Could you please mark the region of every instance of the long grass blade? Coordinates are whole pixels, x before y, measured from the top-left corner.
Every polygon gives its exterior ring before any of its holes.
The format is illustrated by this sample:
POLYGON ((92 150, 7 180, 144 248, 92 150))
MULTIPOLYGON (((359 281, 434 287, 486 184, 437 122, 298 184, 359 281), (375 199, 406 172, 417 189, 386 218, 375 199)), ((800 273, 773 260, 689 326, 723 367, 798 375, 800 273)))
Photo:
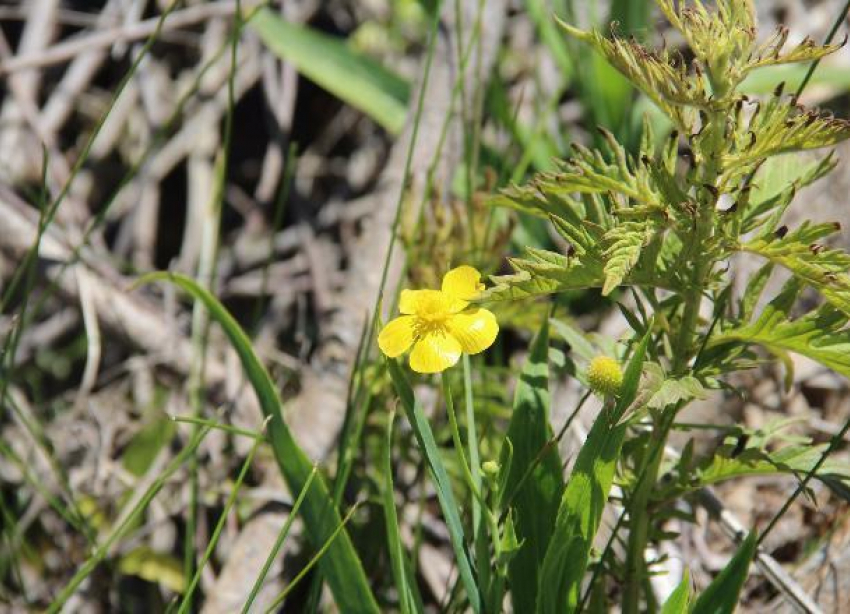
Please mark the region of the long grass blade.
POLYGON ((401 368, 395 360, 388 359, 387 363, 393 383, 399 396, 420 448, 424 455, 436 487, 437 494, 449 533, 461 581, 464 585, 471 608, 477 614, 482 611, 482 601, 465 540, 458 506, 452 493, 451 484, 441 458, 430 426, 415 398, 413 391, 401 368))
MULTIPOLYGON (((255 391, 265 418, 269 420, 268 427, 269 438, 278 464, 291 492, 301 492, 313 471, 313 464, 297 443, 282 417, 282 402, 268 372, 255 353, 245 332, 215 297, 188 277, 170 272, 156 272, 139 278, 138 285, 159 281, 169 281, 205 304, 212 318, 221 326, 238 355, 247 377, 255 391)), ((328 556, 322 558, 320 564, 336 601, 341 610, 347 612, 378 612, 378 607, 368 582, 361 562, 346 531, 342 530, 338 538, 330 541, 330 537, 340 530, 341 520, 322 478, 314 480, 305 500, 302 513, 310 540, 315 547, 328 543, 328 556)))

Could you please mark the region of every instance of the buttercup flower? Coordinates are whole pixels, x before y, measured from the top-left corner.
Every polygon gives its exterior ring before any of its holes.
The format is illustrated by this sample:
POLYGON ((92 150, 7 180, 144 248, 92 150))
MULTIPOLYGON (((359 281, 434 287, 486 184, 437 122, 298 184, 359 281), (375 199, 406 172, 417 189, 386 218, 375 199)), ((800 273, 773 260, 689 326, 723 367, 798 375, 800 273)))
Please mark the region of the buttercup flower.
POLYGON ((498 324, 494 315, 486 309, 469 306, 469 302, 477 297, 484 289, 479 271, 470 266, 461 266, 448 272, 443 278, 441 290, 403 290, 400 297, 399 308, 402 315, 389 322, 379 334, 378 343, 382 352, 390 358, 400 356, 412 346, 409 362, 412 369, 420 373, 436 373, 441 372, 457 363, 462 353, 476 354, 488 348, 494 341, 498 332, 498 324))

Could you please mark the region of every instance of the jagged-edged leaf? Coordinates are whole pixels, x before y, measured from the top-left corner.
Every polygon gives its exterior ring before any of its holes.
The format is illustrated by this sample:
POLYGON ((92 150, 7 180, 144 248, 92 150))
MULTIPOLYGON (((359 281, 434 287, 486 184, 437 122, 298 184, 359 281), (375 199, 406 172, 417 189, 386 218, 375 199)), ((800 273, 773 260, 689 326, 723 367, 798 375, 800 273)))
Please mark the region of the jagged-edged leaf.
POLYGON ((707 392, 704 386, 695 378, 691 376, 675 379, 665 379, 647 402, 648 407, 654 409, 661 409, 682 402, 698 399, 703 399, 707 397, 707 392))
POLYGON ((573 224, 589 218, 604 226, 608 216, 597 216, 572 198, 571 194, 601 194, 609 198, 608 211, 616 210, 618 214, 637 216, 674 214, 667 203, 677 204, 689 200, 686 191, 680 186, 667 158, 666 151, 657 161, 647 153, 638 159, 631 158, 608 130, 600 129, 611 156, 610 162, 600 150, 591 150, 577 143, 573 144, 574 155, 570 160, 558 162, 558 171, 537 174, 525 187, 509 187, 489 202, 494 205, 506 206, 539 216, 555 215, 573 224))
POLYGON ((700 0, 689 3, 685 1, 678 2, 678 9, 672 0, 656 0, 659 6, 674 27, 681 32, 699 62, 708 69, 710 78, 715 94, 723 94, 734 88, 741 80, 745 73, 744 64, 749 56, 755 41, 755 16, 753 6, 750 0, 717 0, 715 11, 709 11, 700 0))
POLYGON ((730 343, 759 344, 778 356, 793 352, 810 358, 850 379, 850 330, 847 326, 849 317, 828 303, 796 319, 791 318, 791 308, 801 289, 801 282, 791 279, 783 289, 763 310, 756 320, 746 325, 722 331, 711 338, 707 346, 715 347, 730 343))
POLYGON ((707 394, 707 390, 699 380, 691 376, 676 378, 670 378, 661 365, 653 362, 646 362, 644 368, 637 394, 633 403, 625 415, 630 419, 642 414, 636 410, 661 409, 674 404, 691 400, 705 398, 707 394))
POLYGON ((803 111, 791 101, 774 95, 768 101, 755 103, 757 107, 747 122, 739 126, 734 135, 734 146, 724 157, 724 165, 727 169, 727 175, 735 177, 748 173, 751 165, 767 157, 787 152, 800 151, 832 146, 850 137, 850 122, 823 114, 813 110, 803 111))
POLYGON ((788 39, 789 31, 788 27, 780 26, 771 37, 766 40, 755 49, 746 67, 747 70, 774 65, 802 62, 809 62, 818 60, 839 50, 844 44, 817 45, 814 40, 807 36, 798 44, 784 53, 781 53, 788 39))
MULTIPOLYGON (((828 445, 787 446, 771 453, 759 449, 749 448, 733 456, 729 455, 730 446, 725 446, 726 450, 717 453, 704 465, 692 471, 689 481, 663 489, 658 494, 659 500, 668 500, 682 496, 690 492, 728 480, 742 477, 784 474, 804 476, 816 465, 828 445)), ((818 470, 814 477, 824 482, 831 481, 843 484, 846 489, 850 481, 850 467, 837 461, 827 460, 818 470)))
POLYGON ((584 31, 559 21, 562 28, 570 35, 590 45, 658 106, 673 122, 676 127, 683 130, 689 130, 693 125, 694 113, 686 107, 696 107, 707 108, 710 104, 710 96, 701 77, 690 73, 683 60, 677 56, 672 56, 665 50, 653 51, 631 40, 625 40, 615 36, 609 39, 596 31, 584 31))
POLYGON ((543 192, 533 179, 526 186, 509 186, 487 200, 487 204, 491 206, 510 208, 531 215, 548 219, 552 215, 568 220, 574 224, 578 224, 585 217, 583 204, 575 199, 567 193, 562 191, 552 192, 543 192))
POLYGON ((782 238, 772 235, 755 239, 738 247, 740 251, 757 254, 790 271, 796 277, 820 292, 825 299, 844 314, 850 315, 850 255, 840 250, 825 247, 817 241, 836 232, 841 227, 836 223, 812 224, 805 221, 797 230, 788 233, 782 238))
POLYGON ((760 168, 749 196, 747 207, 742 213, 741 233, 747 233, 759 228, 764 228, 768 232, 774 232, 782 216, 798 191, 816 181, 834 169, 838 162, 832 151, 826 156, 819 160, 813 160, 800 153, 785 154, 769 158, 760 168))
POLYGON ((624 279, 637 262, 643 247, 653 235, 656 229, 650 219, 639 222, 625 222, 609 230, 604 237, 606 248, 604 254, 605 260, 604 269, 605 279, 602 291, 602 295, 607 295, 622 283, 624 279))

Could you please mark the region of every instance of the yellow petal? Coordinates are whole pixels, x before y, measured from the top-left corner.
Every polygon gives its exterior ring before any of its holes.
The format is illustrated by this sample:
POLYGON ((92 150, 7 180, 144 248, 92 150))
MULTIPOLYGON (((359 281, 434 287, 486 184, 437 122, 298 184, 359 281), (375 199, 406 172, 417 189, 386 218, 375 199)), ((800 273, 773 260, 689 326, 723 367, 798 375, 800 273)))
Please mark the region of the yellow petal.
POLYGON ((463 265, 448 272, 444 277, 442 283, 442 292, 452 297, 461 301, 470 301, 479 296, 484 289, 484 285, 481 281, 481 274, 474 268, 467 265, 463 265))
POLYGON ((461 346, 457 339, 450 335, 430 334, 417 341, 410 355, 410 368, 419 373, 437 373, 441 372, 457 363, 461 354, 461 346))
POLYGON ((452 304, 451 298, 441 291, 426 289, 424 290, 403 290, 400 295, 399 310, 402 314, 414 314, 426 316, 431 315, 447 314, 452 304))
POLYGON ((415 318, 412 316, 401 316, 390 321, 381 331, 378 337, 378 344, 382 352, 387 356, 391 358, 397 357, 406 351, 413 344, 415 318))
POLYGON ((494 341, 500 328, 493 313, 485 309, 475 309, 470 311, 454 315, 449 318, 447 323, 450 334, 457 339, 464 353, 475 354, 488 348, 494 341))

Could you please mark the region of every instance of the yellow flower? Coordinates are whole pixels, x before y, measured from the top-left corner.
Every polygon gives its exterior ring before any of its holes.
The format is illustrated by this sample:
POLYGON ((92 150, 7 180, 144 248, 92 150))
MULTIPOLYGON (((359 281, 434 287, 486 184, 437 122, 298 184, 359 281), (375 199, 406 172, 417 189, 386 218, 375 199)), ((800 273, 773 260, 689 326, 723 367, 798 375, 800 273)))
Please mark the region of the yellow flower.
POLYGON ((413 346, 410 356, 410 367, 418 373, 438 373, 456 364, 462 353, 475 354, 487 349, 494 341, 498 332, 498 325, 495 317, 489 310, 473 307, 468 309, 470 301, 476 298, 484 289, 479 271, 470 266, 461 266, 448 272, 443 279, 441 290, 403 290, 400 297, 399 309, 402 315, 389 322, 379 334, 378 343, 382 352, 390 358, 398 357, 413 346))

